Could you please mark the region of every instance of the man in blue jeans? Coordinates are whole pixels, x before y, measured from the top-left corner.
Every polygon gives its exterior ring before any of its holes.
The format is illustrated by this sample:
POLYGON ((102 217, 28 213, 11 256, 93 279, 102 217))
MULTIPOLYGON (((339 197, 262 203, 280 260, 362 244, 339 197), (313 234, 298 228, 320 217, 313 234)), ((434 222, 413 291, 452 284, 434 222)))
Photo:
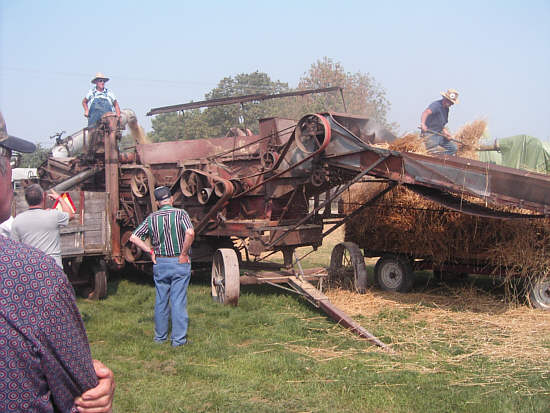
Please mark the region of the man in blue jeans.
POLYGON ((130 241, 143 250, 151 254, 156 292, 154 322, 155 320, 155 342, 163 342, 167 339, 170 315, 171 309, 172 327, 171 341, 173 348, 187 343, 187 332, 189 320, 187 309, 187 290, 190 279, 191 271, 190 249, 195 236, 194 230, 189 216, 185 210, 174 208, 170 188, 163 186, 155 189, 154 194, 159 206, 159 210, 150 214, 136 229, 130 237, 130 241), (144 241, 148 236, 151 241, 152 249, 144 241))
POLYGON ((441 92, 443 99, 432 102, 423 112, 421 118, 421 127, 422 133, 426 138, 426 148, 428 153, 437 154, 455 155, 457 151, 457 145, 450 139, 452 138, 445 126, 448 121, 449 108, 454 104, 458 103, 458 92, 453 89, 449 89, 445 92, 441 92))

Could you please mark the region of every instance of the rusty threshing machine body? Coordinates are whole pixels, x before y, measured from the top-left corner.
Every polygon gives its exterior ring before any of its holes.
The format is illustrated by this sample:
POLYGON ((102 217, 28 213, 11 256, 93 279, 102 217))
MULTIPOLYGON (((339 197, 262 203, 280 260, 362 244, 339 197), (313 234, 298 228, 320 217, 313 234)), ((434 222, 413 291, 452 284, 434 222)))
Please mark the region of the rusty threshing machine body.
MULTIPOLYGON (((96 268, 121 267, 127 263, 146 266, 151 260, 127 242, 132 230, 151 212, 157 210, 152 193, 156 186, 165 185, 171 188, 176 206, 186 209, 194 223, 196 238, 192 251, 193 264, 212 264, 212 295, 217 301, 237 305, 240 284, 285 284, 327 312, 339 322, 372 339, 363 329, 333 306, 310 282, 328 276, 324 269, 302 269, 295 251, 299 247, 309 246, 315 249, 321 245, 324 237, 358 213, 362 208, 348 215, 332 211, 331 204, 354 183, 367 180, 385 181, 391 184, 368 202, 372 202, 396 185, 404 185, 447 206, 467 213, 500 215, 491 209, 461 201, 464 195, 480 198, 488 204, 520 206, 536 215, 550 216, 550 177, 455 157, 437 157, 393 151, 374 146, 375 142, 387 140, 390 135, 369 119, 342 113, 318 113, 305 116, 298 121, 279 118, 268 118, 259 120, 259 135, 234 127, 226 137, 154 143, 137 143, 133 152, 120 153, 118 145, 121 135, 119 120, 114 114, 105 114, 97 128, 85 132, 83 152, 77 157, 50 158, 39 171, 43 187, 55 187, 59 190, 108 193, 106 209, 110 240, 107 254, 97 258, 96 268), (283 263, 267 262, 267 257, 276 252, 282 252, 283 263)), ((150 110, 150 115, 225 102, 200 102, 150 110)), ((366 270, 356 267, 355 285, 358 292, 366 289, 366 270)), ((65 256, 69 267, 79 268, 83 257, 65 256)), ((346 266, 345 250, 357 255, 355 250, 345 247, 336 265, 346 266)), ((247 100, 232 98, 230 104, 247 100)), ((248 100, 262 100, 261 95, 248 100)))

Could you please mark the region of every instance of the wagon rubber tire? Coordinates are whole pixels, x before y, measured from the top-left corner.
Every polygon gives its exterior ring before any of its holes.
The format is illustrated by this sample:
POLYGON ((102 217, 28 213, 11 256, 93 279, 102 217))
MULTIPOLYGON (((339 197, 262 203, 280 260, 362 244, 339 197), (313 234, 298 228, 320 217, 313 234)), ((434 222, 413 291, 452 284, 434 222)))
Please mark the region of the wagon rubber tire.
POLYGON ((531 305, 536 308, 545 310, 550 312, 550 276, 543 278, 539 278, 537 281, 533 280, 530 286, 529 297, 531 305))
POLYGON ((367 270, 362 252, 356 244, 352 242, 343 242, 336 245, 333 249, 331 255, 329 271, 329 279, 338 279, 344 276, 344 278, 353 276, 353 283, 355 290, 359 293, 363 294, 366 292, 367 284, 367 270))
POLYGON ((106 264, 104 260, 100 260, 99 262, 92 266, 92 291, 88 294, 88 298, 92 300, 98 300, 106 297, 107 293, 107 268, 106 264))
POLYGON ((398 292, 407 292, 411 290, 415 279, 409 259, 405 257, 396 255, 385 255, 378 260, 374 270, 376 283, 382 290, 398 292))
POLYGON ((212 296, 213 300, 227 305, 237 306, 240 292, 240 280, 239 261, 237 255, 233 249, 227 248, 216 249, 213 259, 212 264, 211 282, 212 296))

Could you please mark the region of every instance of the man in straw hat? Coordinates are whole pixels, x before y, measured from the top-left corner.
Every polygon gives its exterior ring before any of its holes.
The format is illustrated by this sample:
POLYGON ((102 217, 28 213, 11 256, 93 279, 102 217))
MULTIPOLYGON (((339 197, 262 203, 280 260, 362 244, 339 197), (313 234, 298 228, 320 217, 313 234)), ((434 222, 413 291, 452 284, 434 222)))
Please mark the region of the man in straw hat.
POLYGON ((429 153, 438 154, 455 155, 457 151, 457 146, 452 140, 452 138, 445 126, 448 121, 449 108, 454 104, 458 103, 458 92, 453 89, 449 89, 445 92, 441 92, 442 99, 432 102, 423 112, 421 118, 421 127, 422 133, 426 138, 426 148, 429 153))
MULTIPOLYGON (((27 412, 78 411, 83 413, 102 412, 111 413, 115 384, 112 371, 97 360, 92 360, 84 325, 76 305, 73 289, 62 270, 53 259, 39 250, 0 235, 0 295, 2 303, 0 307, 0 340, 3 355, 0 367, 0 412, 27 412)), ((13 194, 11 179, 11 151, 30 153, 36 149, 34 144, 8 134, 3 117, 0 112, 0 223, 9 218, 13 194)))
POLYGON ((88 91, 88 92, 82 102, 82 106, 84 107, 84 116, 88 118, 88 127, 94 127, 99 120, 104 113, 116 111, 116 115, 120 117, 120 109, 115 94, 106 88, 105 83, 110 80, 99 71, 92 80, 91 83, 96 85, 88 91))

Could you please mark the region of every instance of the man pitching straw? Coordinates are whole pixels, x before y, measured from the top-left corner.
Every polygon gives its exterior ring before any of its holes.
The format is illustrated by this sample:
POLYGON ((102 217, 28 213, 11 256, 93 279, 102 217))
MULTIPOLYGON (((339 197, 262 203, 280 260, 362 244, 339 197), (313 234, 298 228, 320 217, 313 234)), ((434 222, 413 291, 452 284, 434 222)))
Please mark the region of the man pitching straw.
POLYGON ((442 99, 432 102, 423 112, 421 118, 421 127, 422 133, 426 138, 426 148, 428 153, 435 154, 455 155, 457 151, 457 146, 452 140, 451 135, 445 126, 448 122, 449 108, 454 104, 458 104, 458 92, 454 89, 449 89, 445 92, 441 92, 442 99))

